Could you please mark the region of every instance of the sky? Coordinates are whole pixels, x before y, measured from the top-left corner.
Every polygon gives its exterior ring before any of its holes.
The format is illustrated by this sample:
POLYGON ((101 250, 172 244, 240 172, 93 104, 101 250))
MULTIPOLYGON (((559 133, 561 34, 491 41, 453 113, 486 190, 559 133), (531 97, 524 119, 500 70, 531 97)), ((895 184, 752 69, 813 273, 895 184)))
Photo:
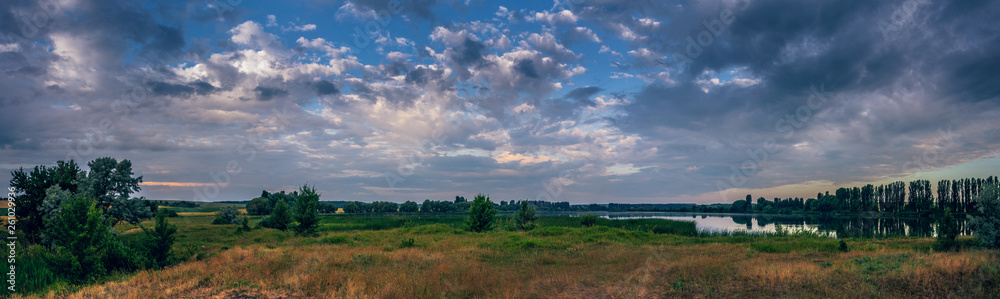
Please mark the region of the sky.
POLYGON ((998 1, 878 0, 852 1, 739 0, 663 1, 561 0, 557 1, 411 0, 203 1, 11 0, 0 3, 0 179, 9 183, 11 171, 72 159, 84 163, 104 156, 131 160, 135 174, 143 177, 141 196, 159 200, 249 200, 264 191, 294 190, 303 184, 315 185, 324 200, 395 201, 443 200, 485 192, 495 200, 542 200, 578 203, 730 203, 749 194, 766 197, 807 197, 839 187, 917 179, 937 180, 1000 175, 1000 34, 998 1))

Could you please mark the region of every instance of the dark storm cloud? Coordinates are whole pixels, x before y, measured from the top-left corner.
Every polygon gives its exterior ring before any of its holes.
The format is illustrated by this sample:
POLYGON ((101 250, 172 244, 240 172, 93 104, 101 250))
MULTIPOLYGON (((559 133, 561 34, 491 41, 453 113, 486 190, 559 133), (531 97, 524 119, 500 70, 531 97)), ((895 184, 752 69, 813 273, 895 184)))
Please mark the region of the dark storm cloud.
POLYGON ((580 103, 588 105, 593 105, 594 103, 590 98, 595 94, 603 90, 603 89, 598 87, 588 86, 574 89, 569 92, 565 95, 565 98, 574 100, 580 103))
POLYGON ((538 72, 536 70, 534 65, 534 61, 531 59, 521 59, 513 66, 514 70, 527 77, 536 79, 539 78, 538 72))
POLYGON ((419 67, 407 73, 405 78, 405 82, 420 85, 424 85, 431 81, 439 79, 443 74, 443 70, 432 70, 428 68, 424 67, 419 67))
POLYGON ((318 95, 335 95, 340 93, 340 90, 331 82, 327 80, 322 80, 315 82, 314 87, 318 95))
POLYGON ((268 101, 272 99, 286 96, 290 93, 287 90, 279 88, 273 87, 257 86, 254 90, 257 94, 258 100, 263 101, 268 101))

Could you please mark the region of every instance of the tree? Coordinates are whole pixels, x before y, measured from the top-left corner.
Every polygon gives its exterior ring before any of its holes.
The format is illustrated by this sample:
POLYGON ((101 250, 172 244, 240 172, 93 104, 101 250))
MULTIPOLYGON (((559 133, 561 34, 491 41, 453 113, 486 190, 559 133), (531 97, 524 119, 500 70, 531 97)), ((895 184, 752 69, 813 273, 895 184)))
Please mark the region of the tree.
POLYGON ((337 213, 338 209, 338 207, 334 204, 330 202, 318 202, 317 207, 318 212, 321 213, 326 214, 330 214, 337 213))
POLYGON ((270 215, 260 221, 259 225, 263 227, 272 228, 284 231, 288 229, 292 219, 291 211, 289 207, 283 199, 279 199, 270 215))
POLYGON ((736 200, 730 207, 730 212, 733 213, 750 213, 751 211, 751 204, 749 201, 743 200, 736 200))
POLYGON ((534 207, 530 206, 527 201, 522 201, 521 205, 520 210, 517 216, 517 225, 518 229, 527 231, 535 228, 535 221, 539 218, 535 215, 535 211, 534 207))
POLYGON ((344 206, 344 212, 347 213, 361 213, 362 211, 357 202, 346 202, 344 206))
POLYGON ((216 218, 213 220, 212 224, 239 224, 239 216, 241 213, 234 206, 228 206, 223 208, 216 214, 216 218))
POLYGON ((303 185, 300 189, 301 192, 297 198, 297 209, 295 217, 298 224, 295 228, 296 234, 311 236, 317 234, 317 224, 319 220, 318 211, 319 194, 316 192, 315 187, 311 187, 307 185, 303 185))
POLYGON ((32 171, 26 173, 22 167, 11 173, 12 177, 9 185, 14 188, 16 193, 14 197, 18 207, 14 212, 20 224, 18 229, 22 231, 29 242, 36 242, 44 228, 44 215, 39 212, 49 188, 55 186, 72 194, 76 192, 78 188, 76 180, 81 171, 79 167, 73 160, 68 162, 58 161, 56 167, 50 168, 43 166, 35 166, 32 171))
POLYGON ((77 195, 64 203, 58 216, 48 224, 53 228, 53 251, 47 259, 55 269, 59 269, 66 277, 75 282, 85 282, 105 274, 105 269, 102 262, 108 253, 106 245, 112 237, 109 228, 103 223, 104 219, 101 210, 96 208, 96 202, 91 198, 81 195, 77 195))
POLYGON ((434 202, 430 201, 429 199, 425 199, 423 203, 420 208, 420 212, 425 213, 427 213, 434 212, 435 208, 434 207, 434 202))
POLYGON ((418 212, 419 208, 417 203, 412 201, 405 201, 400 207, 399 211, 407 213, 418 212))
POLYGON ((975 199, 977 210, 976 216, 972 218, 969 224, 973 231, 975 238, 979 240, 983 246, 990 248, 1000 248, 1000 187, 996 184, 989 184, 981 191, 975 199))
POLYGON ((488 196, 482 194, 478 194, 473 201, 469 211, 469 215, 466 221, 470 230, 476 232, 483 232, 492 229, 495 213, 496 215, 496 210, 493 205, 488 196))
POLYGON ((958 234, 958 227, 954 217, 953 216, 950 208, 946 208, 944 217, 938 220, 937 229, 938 227, 937 239, 933 246, 936 251, 947 251, 952 249, 957 245, 955 240, 958 234))
POLYGON ((267 215, 271 213, 272 207, 268 198, 264 197, 253 198, 247 205, 246 207, 248 215, 267 215))
POLYGON ((144 198, 131 198, 130 195, 141 190, 139 185, 142 181, 142 176, 134 177, 131 161, 124 159, 120 162, 110 157, 102 157, 89 162, 90 172, 85 175, 79 175, 77 179, 79 186, 79 192, 95 198, 98 206, 104 213, 109 225, 113 226, 122 221, 133 223, 137 223, 142 220, 152 218, 152 212, 143 203, 144 198))
POLYGON ((175 235, 177 227, 168 223, 166 219, 168 216, 168 212, 162 211, 156 214, 156 223, 153 231, 145 231, 150 240, 149 245, 150 255, 157 267, 161 268, 169 265, 171 254, 171 248, 175 240, 175 235))

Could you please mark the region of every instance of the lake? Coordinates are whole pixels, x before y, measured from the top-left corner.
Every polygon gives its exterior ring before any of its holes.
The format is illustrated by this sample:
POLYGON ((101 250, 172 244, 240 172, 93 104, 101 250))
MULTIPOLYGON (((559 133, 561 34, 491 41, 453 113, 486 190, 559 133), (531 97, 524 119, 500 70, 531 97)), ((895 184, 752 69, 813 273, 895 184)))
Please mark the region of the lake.
MULTIPOLYGON (((848 238, 898 236, 935 237, 936 226, 933 219, 925 218, 871 217, 838 217, 814 215, 757 215, 735 214, 708 214, 669 212, 593 212, 593 214, 610 219, 631 219, 648 218, 693 221, 699 231, 725 231, 774 232, 779 223, 785 230, 792 232, 803 230, 816 232, 834 237, 848 238)), ((958 216, 958 225, 961 235, 967 235, 972 232, 968 230, 965 216, 958 216)), ((546 213, 546 215, 566 215, 577 216, 587 213, 546 213)))

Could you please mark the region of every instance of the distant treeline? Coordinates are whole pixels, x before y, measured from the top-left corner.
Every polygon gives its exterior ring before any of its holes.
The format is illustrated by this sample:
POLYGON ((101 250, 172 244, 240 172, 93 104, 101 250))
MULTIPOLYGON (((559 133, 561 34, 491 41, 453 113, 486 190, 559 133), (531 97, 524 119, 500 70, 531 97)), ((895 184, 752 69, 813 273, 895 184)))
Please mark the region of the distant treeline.
POLYGON ((785 199, 775 198, 772 202, 760 196, 754 204, 751 195, 748 194, 745 200, 738 200, 732 204, 729 210, 734 213, 780 213, 813 212, 866 213, 939 213, 947 209, 959 213, 972 213, 976 207, 976 198, 985 186, 998 184, 1000 178, 991 176, 985 179, 971 178, 955 180, 942 180, 937 183, 936 192, 932 192, 931 182, 927 180, 918 180, 907 183, 900 181, 878 186, 870 184, 860 187, 847 188, 843 187, 836 190, 834 194, 826 193, 818 193, 816 198, 789 198, 785 199))
MULTIPOLYGON (((278 201, 282 200, 293 209, 296 208, 298 200, 297 200, 300 195, 298 191, 294 191, 291 193, 287 193, 284 191, 273 193, 264 190, 260 197, 255 198, 248 202, 246 208, 248 214, 253 215, 270 215, 278 201)), ((317 202, 317 210, 321 213, 336 213, 338 209, 338 205, 334 202, 324 201, 317 202)))
POLYGON ((183 208, 195 208, 200 207, 200 203, 189 201, 154 201, 152 202, 159 206, 163 206, 183 208))
MULTIPOLYGON (((494 203, 494 207, 500 211, 517 211, 520 207, 522 202, 526 202, 537 211, 553 212, 572 211, 593 211, 626 212, 655 211, 710 212, 724 213, 729 211, 729 204, 698 205, 692 204, 630 204, 620 203, 573 205, 567 202, 531 201, 533 200, 519 201, 512 200, 494 203)), ((380 201, 369 203, 355 201, 344 203, 344 213, 388 213, 397 212, 412 213, 416 212, 423 213, 467 213, 472 203, 462 196, 456 196, 454 201, 436 201, 428 199, 419 204, 413 201, 408 201, 402 204, 380 201)))

